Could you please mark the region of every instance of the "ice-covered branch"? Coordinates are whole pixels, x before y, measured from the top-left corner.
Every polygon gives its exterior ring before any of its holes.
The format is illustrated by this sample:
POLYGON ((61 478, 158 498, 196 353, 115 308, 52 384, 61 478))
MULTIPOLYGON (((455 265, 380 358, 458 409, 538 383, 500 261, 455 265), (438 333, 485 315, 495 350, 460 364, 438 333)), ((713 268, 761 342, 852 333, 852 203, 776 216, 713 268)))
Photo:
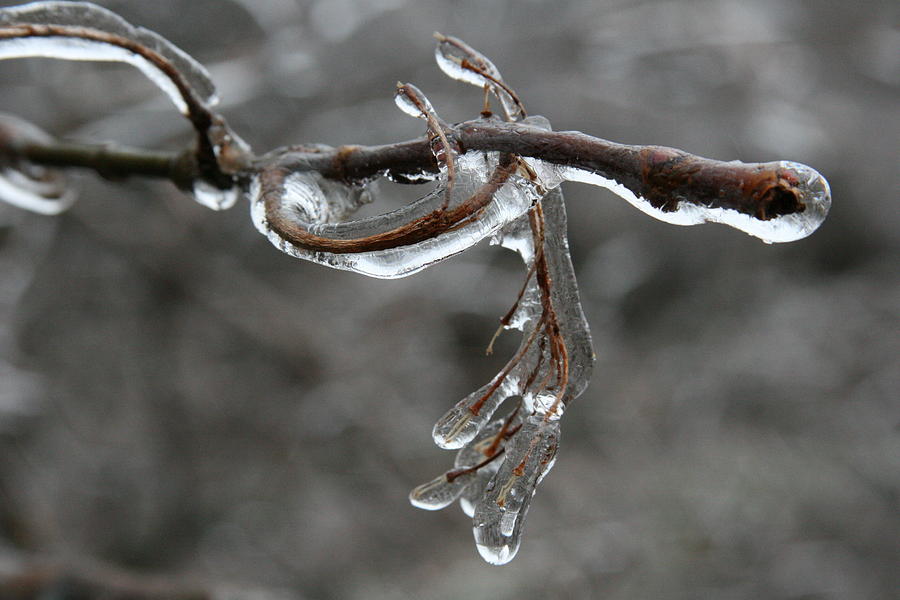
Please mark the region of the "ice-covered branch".
MULTIPOLYGON (((810 167, 787 161, 760 163, 725 162, 702 158, 676 149, 654 146, 622 145, 578 132, 545 131, 523 123, 508 123, 490 119, 480 119, 449 126, 447 134, 464 151, 503 152, 531 158, 560 167, 559 178, 605 186, 654 217, 677 224, 723 222, 769 241, 792 241, 809 235, 824 220, 831 202, 827 182, 810 167)), ((315 172, 326 179, 360 185, 384 174, 400 181, 430 180, 438 170, 427 137, 379 146, 344 146, 336 148, 284 148, 257 159, 251 167, 238 173, 243 177, 265 170, 288 173, 315 172)), ((191 174, 183 168, 169 168, 179 160, 178 154, 117 150, 114 146, 40 141, 12 146, 7 138, 0 137, 0 156, 25 158, 33 163, 59 167, 84 167, 119 176, 138 175, 176 180, 191 174)))
POLYGON ((122 62, 133 65, 164 92, 191 123, 197 134, 197 145, 194 150, 198 173, 192 186, 198 201, 215 209, 230 207, 238 197, 235 174, 247 165, 250 158, 250 149, 211 108, 218 102, 214 86, 205 68, 173 44, 155 33, 132 25, 111 11, 87 2, 68 2, 48 1, 29 4, 0 10, 0 59, 31 57, 43 57, 81 61, 122 62))
POLYGON ((242 196, 249 201, 253 223, 277 248, 295 257, 379 278, 404 277, 457 254, 487 238, 521 255, 526 279, 510 311, 500 320, 500 330, 519 329, 523 334, 517 351, 495 377, 451 408, 435 425, 432 436, 439 447, 459 450, 453 470, 413 490, 410 501, 422 508, 439 509, 459 498, 473 520, 475 540, 483 557, 496 565, 510 561, 517 551, 531 496, 556 459, 563 413, 588 385, 594 357, 568 250, 562 182, 575 181, 606 187, 652 217, 679 225, 721 222, 769 242, 793 241, 809 235, 824 220, 831 202, 827 181, 812 168, 786 161, 763 163, 722 162, 663 147, 619 144, 578 132, 554 132, 545 117, 527 115, 522 101, 491 61, 460 40, 437 33, 436 60, 446 75, 481 88, 485 99, 480 118, 453 125, 445 123, 423 93, 410 84, 398 84, 396 103, 401 110, 426 124, 423 138, 378 146, 292 146, 256 157, 213 111, 214 89, 203 67, 155 33, 132 26, 108 11, 87 3, 45 2, 0 11, 0 58, 42 56, 78 60, 117 60, 135 65, 169 96, 197 130, 197 146, 173 154, 58 141, 35 127, 14 118, 0 119, 0 198, 38 212, 57 213, 73 200, 58 170, 65 167, 90 168, 107 177, 143 176, 170 179, 211 209, 229 208, 242 196), (381 176, 408 183, 434 182, 434 188, 409 205, 374 217, 352 219, 354 211, 370 198, 371 182, 381 176), (504 119, 492 114, 490 98, 499 99, 504 119), (507 415, 494 416, 508 400, 515 406, 507 415))

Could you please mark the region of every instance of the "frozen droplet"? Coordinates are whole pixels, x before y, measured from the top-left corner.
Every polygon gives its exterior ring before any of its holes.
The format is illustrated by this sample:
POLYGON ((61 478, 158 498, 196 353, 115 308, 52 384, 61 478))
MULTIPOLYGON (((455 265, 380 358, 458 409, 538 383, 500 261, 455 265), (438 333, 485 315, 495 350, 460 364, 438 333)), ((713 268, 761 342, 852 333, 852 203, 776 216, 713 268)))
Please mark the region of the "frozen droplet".
POLYGON ((194 182, 192 190, 195 200, 200 204, 214 210, 226 210, 232 207, 240 196, 241 192, 237 185, 226 189, 221 189, 203 180, 198 179, 194 182))
POLYGON ((553 465, 559 442, 559 421, 547 421, 537 414, 526 419, 521 430, 514 436, 512 444, 508 445, 502 466, 487 485, 483 496, 475 508, 473 519, 473 532, 478 550, 482 557, 491 564, 504 564, 510 561, 518 551, 526 515, 536 487, 553 465))
MULTIPOLYGON (((75 191, 71 189, 67 180, 61 171, 31 163, 26 160, 0 157, 0 200, 23 209, 42 214, 51 215, 59 214, 69 208, 77 198, 75 191)), ((12 146, 34 143, 49 143, 53 141, 52 137, 34 125, 18 118, 7 115, 0 115, 0 135, 12 146)))
POLYGON ((432 480, 413 489, 409 496, 410 503, 415 507, 427 510, 439 510, 454 502, 468 485, 475 479, 475 471, 457 475, 452 472, 448 474, 443 474, 432 480))
POLYGON ((500 101, 505 113, 510 120, 517 120, 523 116, 522 107, 514 98, 507 88, 497 67, 486 57, 457 38, 435 34, 438 41, 435 51, 435 58, 439 67, 447 76, 482 88, 487 86, 500 101))
POLYGON ((469 395, 454 406, 435 424, 432 434, 435 442, 439 447, 446 449, 455 449, 462 448, 474 440, 485 427, 501 403, 507 398, 517 393, 516 378, 508 376, 498 384, 496 379, 469 395))
POLYGON ((46 57, 66 60, 123 62, 135 66, 165 93, 182 113, 187 114, 188 108, 183 94, 190 94, 199 105, 211 106, 217 101, 214 86, 206 69, 184 52, 157 34, 143 28, 133 26, 111 11, 87 2, 72 2, 51 1, 34 3, 0 10, 0 29, 6 29, 8 33, 18 25, 39 26, 29 31, 23 31, 23 37, 6 37, 0 40, 0 59, 23 57, 46 57), (181 89, 163 69, 149 59, 123 46, 132 43, 139 44, 164 60, 177 72, 185 86, 181 89), (123 45, 116 37, 125 39, 123 45))
POLYGON ((411 84, 398 84, 398 89, 394 96, 395 104, 405 113, 413 117, 423 119, 430 115, 435 115, 434 109, 430 102, 418 88, 411 84))

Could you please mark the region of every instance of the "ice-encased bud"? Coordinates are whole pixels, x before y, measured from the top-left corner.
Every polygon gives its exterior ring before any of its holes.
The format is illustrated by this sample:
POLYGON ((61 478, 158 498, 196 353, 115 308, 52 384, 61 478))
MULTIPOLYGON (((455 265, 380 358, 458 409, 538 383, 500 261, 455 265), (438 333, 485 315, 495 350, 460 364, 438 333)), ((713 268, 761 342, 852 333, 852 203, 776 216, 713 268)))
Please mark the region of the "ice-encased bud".
POLYGON ((400 110, 410 116, 417 118, 425 118, 429 115, 435 115, 434 109, 430 102, 418 88, 411 84, 406 84, 398 83, 396 92, 394 98, 395 103, 400 110))
MULTIPOLYGON (((6 158, 0 155, 0 200, 23 209, 46 215, 56 215, 68 209, 78 196, 69 186, 66 178, 61 171, 34 164, 22 158, 6 158)), ((4 143, 13 147, 30 143, 49 143, 53 141, 52 137, 31 123, 9 115, 0 115, 0 137, 4 138, 4 143)))
MULTIPOLYGON (((497 436, 503 432, 504 437, 509 436, 521 425, 520 410, 505 419, 498 419, 489 424, 467 445, 458 451, 454 464, 457 469, 477 464, 498 452, 504 451, 505 440, 497 441, 497 436)), ((487 484, 502 464, 502 456, 490 462, 479 468, 474 477, 462 491, 459 497, 460 507, 468 517, 473 517, 476 504, 483 494, 487 484)))
POLYGON ((409 495, 410 502, 413 506, 426 510, 438 510, 447 506, 456 500, 467 486, 475 479, 477 473, 474 471, 454 476, 450 474, 443 474, 432 480, 413 489, 409 495))
POLYGON ((528 508, 537 486, 553 465, 559 442, 559 421, 546 421, 541 415, 531 415, 525 421, 521 430, 515 435, 507 446, 503 464, 488 484, 482 497, 475 507, 473 519, 473 532, 479 553, 489 563, 497 565, 508 563, 517 554, 528 508))
MULTIPOLYGON (((495 473, 501 464, 499 460, 487 461, 503 451, 503 440, 496 440, 499 435, 508 434, 521 422, 517 413, 506 419, 498 419, 486 426, 476 438, 458 452, 454 464, 455 469, 413 489, 409 496, 410 501, 414 506, 427 510, 437 510, 445 507, 461 496, 471 499, 479 497, 491 476, 495 473)), ((472 516, 471 508, 467 513, 472 516)))
POLYGON ((507 116, 511 120, 517 120, 524 116, 521 105, 513 98, 504 82, 498 68, 485 56, 458 39, 435 32, 435 37, 438 41, 435 51, 435 58, 439 67, 448 77, 480 87, 488 87, 500 101, 507 116))
POLYGON ((489 421, 500 404, 508 397, 516 394, 515 382, 508 377, 498 386, 488 384, 469 395, 454 406, 435 424, 432 434, 436 445, 445 449, 457 449, 467 445, 478 435, 489 421))

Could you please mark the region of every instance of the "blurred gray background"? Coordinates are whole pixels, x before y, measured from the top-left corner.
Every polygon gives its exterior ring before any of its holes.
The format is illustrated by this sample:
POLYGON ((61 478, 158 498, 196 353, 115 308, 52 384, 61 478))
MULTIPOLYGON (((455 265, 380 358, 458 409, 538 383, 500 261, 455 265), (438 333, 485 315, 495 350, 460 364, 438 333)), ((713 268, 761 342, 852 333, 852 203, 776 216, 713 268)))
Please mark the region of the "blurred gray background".
MULTIPOLYGON (((245 203, 221 214, 206 210, 165 182, 133 180, 115 183, 80 174, 81 201, 67 214, 54 219, 0 206, 0 571, 32 557, 64 562, 98 561, 137 572, 306 598, 883 599, 900 590, 900 432, 897 256, 900 11, 893 0, 606 0, 571 2, 353 0, 101 1, 130 20, 165 35, 211 69, 231 125, 260 152, 297 142, 381 144, 419 136, 422 124, 397 111, 391 100, 396 80, 415 82, 450 122, 478 116, 480 92, 442 76, 433 63, 433 30, 459 36, 492 58, 534 114, 544 114, 559 129, 576 129, 619 142, 668 145, 723 160, 794 160, 814 166, 830 180, 835 204, 826 223, 808 240, 772 247, 723 226, 678 227, 654 221, 603 189, 567 185, 572 254, 598 357, 591 387, 566 413, 559 461, 534 500, 520 556, 503 568, 487 566, 476 554, 468 520, 457 507, 429 514, 407 504, 408 489, 448 468, 453 457, 432 444, 430 426, 448 407, 496 373, 518 341, 508 333, 493 357, 482 352, 520 286, 524 271, 512 253, 485 245, 413 277, 380 282, 280 255, 252 228, 245 203)), ((29 59, 0 63, 0 108, 67 138, 175 149, 189 140, 188 128, 161 94, 130 67, 29 59)), ((384 211, 422 191, 385 183, 384 211)))

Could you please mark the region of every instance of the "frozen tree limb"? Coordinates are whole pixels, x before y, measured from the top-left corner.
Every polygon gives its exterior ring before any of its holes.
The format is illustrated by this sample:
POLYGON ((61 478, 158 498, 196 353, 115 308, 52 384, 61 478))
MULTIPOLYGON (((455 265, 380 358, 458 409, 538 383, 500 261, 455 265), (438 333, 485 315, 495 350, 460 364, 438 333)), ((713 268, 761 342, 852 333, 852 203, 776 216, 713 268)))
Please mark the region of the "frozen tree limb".
MULTIPOLYGON (((770 163, 724 162, 698 157, 676 149, 657 146, 626 146, 578 132, 544 131, 524 124, 479 120, 449 126, 446 134, 467 151, 507 152, 572 169, 566 179, 587 182, 609 181, 603 187, 619 186, 637 198, 644 198, 656 216, 674 215, 682 205, 700 210, 727 210, 762 223, 809 212, 813 218, 798 234, 811 234, 827 213, 829 202, 825 180, 809 168, 785 161, 770 163)), ((383 175, 402 181, 437 173, 437 165, 425 138, 378 146, 347 146, 309 149, 301 147, 284 148, 255 159, 251 168, 236 173, 241 180, 265 169, 295 172, 314 171, 326 178, 357 185, 383 175)), ((103 145, 55 141, 15 143, 0 134, 0 155, 7 160, 24 159, 35 164, 60 167, 88 168, 109 177, 137 176, 169 179, 181 187, 199 177, 199 167, 187 153, 154 152, 103 145)))
POLYGON ((130 25, 112 13, 88 3, 40 2, 0 11, 0 58, 43 56, 76 60, 115 60, 135 65, 165 92, 195 128, 196 144, 177 153, 153 152, 58 141, 12 117, 0 121, 0 197, 40 212, 59 212, 69 203, 52 168, 84 167, 110 178, 141 176, 168 179, 212 209, 230 208, 241 196, 249 201, 253 223, 277 248, 290 255, 330 267, 382 278, 405 277, 461 252, 487 238, 520 254, 527 270, 521 292, 499 325, 523 331, 519 348, 496 377, 452 407, 435 425, 432 436, 439 447, 458 450, 454 469, 412 491, 411 503, 422 508, 440 509, 458 498, 472 518, 477 549, 488 562, 501 565, 516 556, 531 496, 556 459, 562 415, 588 384, 594 359, 588 327, 582 311, 567 243, 565 208, 559 185, 568 180, 608 188, 647 214, 673 224, 724 223, 768 242, 788 242, 810 235, 826 217, 831 200, 827 181, 813 169, 793 162, 748 163, 715 161, 670 148, 619 144, 577 132, 553 132, 546 118, 528 115, 521 100, 491 61, 458 39, 436 33, 438 66, 449 76, 482 88, 486 99, 480 118, 453 125, 443 122, 428 99, 412 84, 398 84, 397 107, 426 124, 423 138, 379 146, 292 146, 256 156, 212 109, 216 92, 203 67, 157 34, 130 25), (436 182, 434 189, 409 205, 380 215, 353 220, 351 215, 367 198, 370 182, 382 176, 409 183, 436 182), (494 418, 499 405, 511 398, 516 407, 507 415, 494 418), (504 118, 495 117, 490 109, 490 96, 498 98, 504 118))

